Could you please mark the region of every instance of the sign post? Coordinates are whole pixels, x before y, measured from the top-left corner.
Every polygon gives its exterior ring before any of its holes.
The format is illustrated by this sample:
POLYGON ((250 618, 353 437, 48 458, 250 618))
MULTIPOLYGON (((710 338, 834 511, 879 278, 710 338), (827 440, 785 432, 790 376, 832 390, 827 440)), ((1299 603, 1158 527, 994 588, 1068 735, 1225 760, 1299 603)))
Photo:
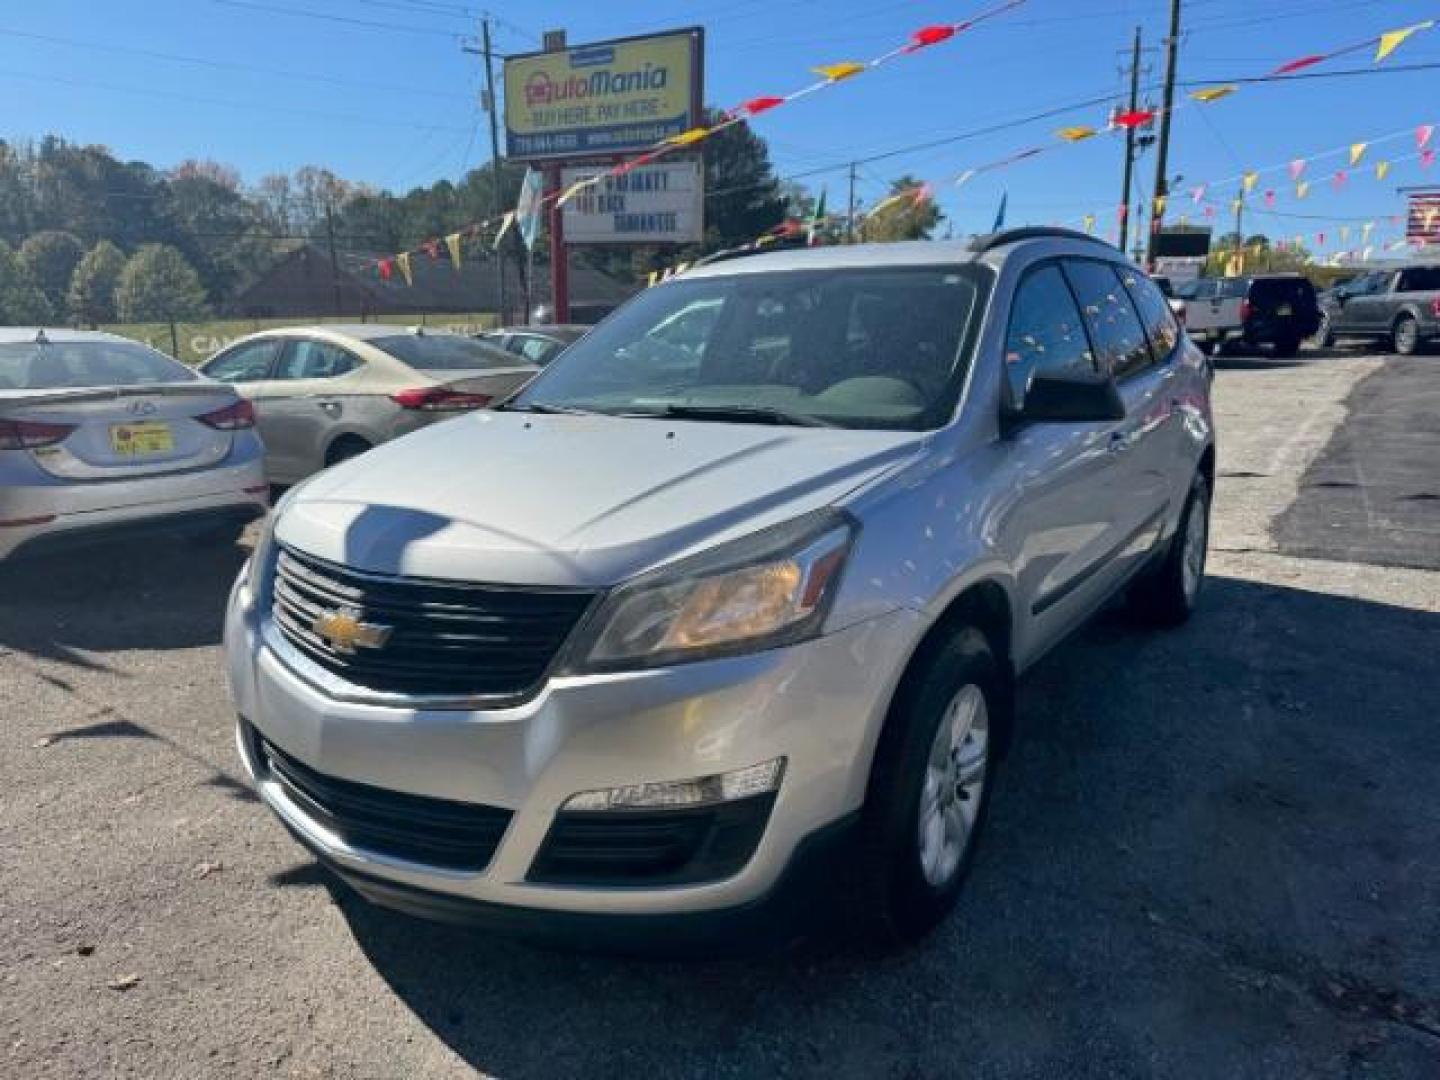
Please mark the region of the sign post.
POLYGON ((565 244, 564 229, 564 208, 559 205, 558 198, 561 191, 561 171, 559 165, 549 165, 545 171, 549 218, 549 254, 551 270, 552 323, 563 324, 570 322, 568 267, 568 251, 565 244))

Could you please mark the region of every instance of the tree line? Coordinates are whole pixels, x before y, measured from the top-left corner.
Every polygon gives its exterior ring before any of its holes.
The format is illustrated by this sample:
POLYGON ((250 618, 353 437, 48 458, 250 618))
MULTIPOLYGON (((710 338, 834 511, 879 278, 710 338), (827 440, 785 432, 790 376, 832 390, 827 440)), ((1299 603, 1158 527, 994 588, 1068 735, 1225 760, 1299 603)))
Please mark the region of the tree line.
MULTIPOLYGON (((94 325, 111 322, 190 320, 221 310, 277 261, 307 241, 380 254, 409 249, 515 206, 525 168, 508 162, 499 171, 487 165, 398 194, 341 178, 327 168, 311 165, 245 186, 234 167, 195 158, 168 169, 118 158, 107 148, 48 136, 37 141, 0 142, 0 324, 94 325)), ((704 240, 686 248, 624 245, 580 247, 577 257, 624 281, 639 281, 652 270, 751 241, 786 220, 812 215, 816 196, 777 179, 764 141, 744 123, 725 128, 705 144, 706 203, 704 240)), ((892 239, 928 235, 940 218, 931 205, 892 212, 888 221, 871 223, 855 238, 892 239)), ((522 258, 521 241, 512 230, 498 254, 485 245, 471 245, 468 258, 522 258)), ((818 231, 828 241, 844 238, 832 213, 818 231)), ((902 177, 895 191, 914 182, 902 177)))

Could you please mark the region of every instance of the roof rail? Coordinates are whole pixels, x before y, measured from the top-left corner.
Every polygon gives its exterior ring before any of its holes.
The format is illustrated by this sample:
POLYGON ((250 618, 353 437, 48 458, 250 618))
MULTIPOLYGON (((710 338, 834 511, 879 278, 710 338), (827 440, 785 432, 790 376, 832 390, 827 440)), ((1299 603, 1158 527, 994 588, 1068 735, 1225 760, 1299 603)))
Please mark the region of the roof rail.
POLYGON ((767 253, 778 250, 790 250, 807 246, 801 238, 782 237, 762 247, 757 247, 752 244, 719 251, 698 258, 690 265, 701 266, 767 253))
POLYGON ((984 253, 1004 245, 1032 239, 1063 239, 1085 241, 1113 249, 1112 245, 1088 233, 1066 228, 1047 226, 1028 226, 1004 230, 974 237, 968 245, 968 250, 977 254, 984 253))

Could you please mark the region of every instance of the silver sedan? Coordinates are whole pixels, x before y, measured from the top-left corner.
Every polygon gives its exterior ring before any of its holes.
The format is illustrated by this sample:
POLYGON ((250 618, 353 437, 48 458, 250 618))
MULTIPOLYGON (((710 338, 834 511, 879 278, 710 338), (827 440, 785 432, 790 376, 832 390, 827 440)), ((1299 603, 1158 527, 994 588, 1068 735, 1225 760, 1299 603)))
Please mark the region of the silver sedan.
POLYGON ((255 434, 252 406, 228 387, 211 382, 153 349, 123 338, 96 332, 0 328, 0 561, 17 553, 130 534, 178 533, 218 540, 233 539, 246 522, 266 512, 269 489, 262 473, 263 446, 255 434))
POLYGON ((267 453, 267 476, 272 483, 288 484, 428 424, 499 401, 529 381, 539 368, 494 346, 449 332, 371 324, 282 328, 261 332, 233 343, 202 366, 204 375, 232 385, 254 405, 267 453))

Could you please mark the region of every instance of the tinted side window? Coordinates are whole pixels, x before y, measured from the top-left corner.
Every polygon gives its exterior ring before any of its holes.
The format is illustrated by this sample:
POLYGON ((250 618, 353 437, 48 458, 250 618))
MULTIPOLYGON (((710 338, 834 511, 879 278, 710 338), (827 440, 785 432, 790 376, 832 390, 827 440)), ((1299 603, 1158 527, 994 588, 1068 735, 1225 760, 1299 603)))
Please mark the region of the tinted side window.
POLYGON ((242 383, 263 380, 269 377, 271 367, 279 342, 273 339, 240 344, 212 359, 202 370, 209 378, 229 383, 242 383))
POLYGON ((1086 260, 1069 260, 1066 264, 1066 272, 1073 286, 1100 359, 1101 369, 1121 378, 1137 373, 1153 363, 1149 344, 1139 318, 1116 273, 1108 263, 1086 260))
POLYGON ((1052 264, 1031 272, 1020 283, 1012 304, 1005 351, 1005 367, 1013 407, 1020 408, 1032 373, 1039 371, 1050 374, 1094 374, 1097 368, 1075 301, 1058 266, 1052 264))
POLYGON ((1138 311, 1156 356, 1162 360, 1170 356, 1179 338, 1179 329, 1168 302, 1158 287, 1137 270, 1125 268, 1120 270, 1120 276, 1138 311))
POLYGON ((1402 272, 1397 291, 1440 291, 1440 267, 1412 267, 1402 272))
POLYGON ((291 380, 330 378, 345 374, 354 369, 358 363, 354 357, 344 349, 330 343, 310 340, 291 340, 287 345, 276 375, 276 379, 291 380))
POLYGON ((547 364, 561 348, 558 344, 547 339, 536 336, 525 335, 515 338, 518 346, 514 351, 527 360, 540 365, 547 364))

